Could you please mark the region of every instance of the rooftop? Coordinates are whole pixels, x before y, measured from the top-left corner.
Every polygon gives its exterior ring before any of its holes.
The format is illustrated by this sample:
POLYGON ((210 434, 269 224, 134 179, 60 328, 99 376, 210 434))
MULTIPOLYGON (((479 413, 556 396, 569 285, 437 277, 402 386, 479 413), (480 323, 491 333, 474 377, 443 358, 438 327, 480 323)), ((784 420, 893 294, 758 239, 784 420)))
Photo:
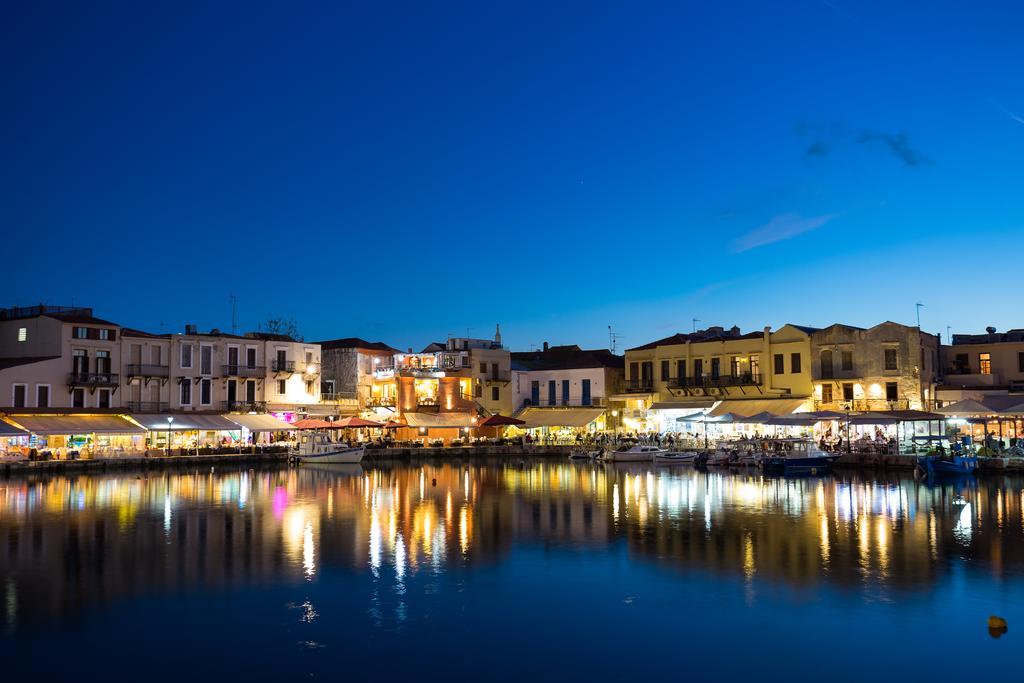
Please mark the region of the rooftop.
POLYGON ((952 334, 952 345, 977 344, 1010 343, 1017 343, 1024 342, 1024 329, 1018 328, 1011 329, 1004 332, 998 332, 993 328, 989 327, 985 334, 952 334))
POLYGON ((356 337, 344 338, 314 342, 321 346, 322 350, 341 349, 351 348, 356 349, 372 350, 396 353, 398 350, 381 341, 372 342, 356 337))

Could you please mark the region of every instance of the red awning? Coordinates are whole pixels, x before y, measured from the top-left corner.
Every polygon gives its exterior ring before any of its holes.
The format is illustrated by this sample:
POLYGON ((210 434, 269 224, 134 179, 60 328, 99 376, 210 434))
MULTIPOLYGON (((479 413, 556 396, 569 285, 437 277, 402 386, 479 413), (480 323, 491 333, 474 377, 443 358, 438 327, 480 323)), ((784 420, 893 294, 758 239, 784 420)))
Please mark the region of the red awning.
POLYGON ((334 423, 324 420, 308 418, 297 421, 291 425, 296 429, 327 429, 332 427, 334 423))
POLYGON ((337 421, 331 425, 335 428, 379 428, 384 426, 384 424, 377 422, 363 419, 356 416, 348 416, 337 421))
POLYGON ((409 426, 399 422, 389 420, 388 422, 384 423, 383 428, 386 429, 396 429, 401 428, 409 426))
POLYGON ((493 427, 502 426, 521 425, 525 424, 526 421, 511 417, 500 415, 492 415, 484 420, 478 425, 481 427, 493 427))

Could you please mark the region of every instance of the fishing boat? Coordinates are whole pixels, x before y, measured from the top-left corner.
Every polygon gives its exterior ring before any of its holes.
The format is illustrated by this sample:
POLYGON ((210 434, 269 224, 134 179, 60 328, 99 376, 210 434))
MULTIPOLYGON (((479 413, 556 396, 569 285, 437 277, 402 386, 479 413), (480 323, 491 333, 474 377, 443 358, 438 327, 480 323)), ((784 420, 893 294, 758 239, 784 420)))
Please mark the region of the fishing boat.
POLYGON ((616 450, 608 450, 603 453, 602 460, 613 462, 651 462, 657 454, 662 454, 668 451, 657 446, 639 445, 629 447, 624 446, 616 450))
POLYGON ((654 460, 656 464, 663 464, 686 463, 692 464, 696 462, 698 455, 697 451, 667 451, 669 452, 659 453, 654 455, 654 460))
POLYGON ((953 453, 951 456, 937 455, 924 456, 918 459, 918 467, 926 476, 960 476, 973 474, 978 467, 978 460, 976 455, 970 454, 953 453))
POLYGON ((828 453, 819 449, 811 439, 782 439, 773 441, 774 450, 762 454, 761 465, 766 472, 774 472, 786 474, 818 474, 828 471, 833 462, 839 458, 838 454, 828 453))
POLYGON ((602 450, 574 450, 569 455, 569 459, 574 460, 593 460, 599 458, 602 454, 602 450))
POLYGON ((733 449, 723 446, 719 446, 716 450, 708 455, 706 461, 706 465, 711 466, 727 466, 733 463, 736 455, 733 449))
POLYGON ((333 441, 327 433, 310 433, 303 434, 300 441, 292 452, 292 460, 310 463, 335 464, 351 464, 361 462, 365 452, 365 448, 352 446, 345 442, 333 441))

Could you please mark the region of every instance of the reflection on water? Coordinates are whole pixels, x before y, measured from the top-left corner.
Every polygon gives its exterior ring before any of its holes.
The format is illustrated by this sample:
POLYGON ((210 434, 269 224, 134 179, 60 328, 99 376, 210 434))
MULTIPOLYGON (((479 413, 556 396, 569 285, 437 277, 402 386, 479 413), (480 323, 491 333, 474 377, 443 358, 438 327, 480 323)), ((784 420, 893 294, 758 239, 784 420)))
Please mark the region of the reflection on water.
MULTIPOLYGON (((768 591, 839 591, 865 604, 905 600, 969 580, 975 593, 1020 580, 1024 561, 1024 490, 1019 479, 1003 478, 929 486, 906 476, 789 479, 638 465, 616 467, 555 461, 474 461, 418 461, 406 464, 230 470, 0 480, 0 584, 3 636, 58 632, 62 625, 138 599, 286 586, 304 592, 287 606, 303 624, 316 625, 325 619, 316 586, 341 586, 359 598, 370 625, 394 629, 417 619, 421 629, 446 608, 422 600, 433 596, 445 600, 463 591, 474 574, 489 575, 511 564, 516 553, 542 548, 544 572, 516 575, 516 580, 576 580, 580 557, 625 558, 612 568, 619 582, 625 572, 666 572, 673 582, 717 580, 734 586, 748 608, 756 607, 768 591), (410 602, 414 585, 420 603, 410 602)), ((616 605, 634 605, 633 593, 615 599, 616 605)), ((303 639, 302 648, 320 650, 323 643, 303 639)), ((597 595, 615 587, 600 582, 591 588, 597 595)))

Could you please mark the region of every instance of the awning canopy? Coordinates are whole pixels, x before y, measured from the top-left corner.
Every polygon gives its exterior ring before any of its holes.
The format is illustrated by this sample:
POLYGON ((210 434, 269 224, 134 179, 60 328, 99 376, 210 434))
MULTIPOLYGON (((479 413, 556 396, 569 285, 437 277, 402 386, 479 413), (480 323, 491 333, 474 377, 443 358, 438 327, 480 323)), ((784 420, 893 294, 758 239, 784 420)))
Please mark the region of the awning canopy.
POLYGON ((960 416, 983 415, 995 414, 996 410, 974 399, 965 399, 938 409, 938 412, 947 416, 960 416))
POLYGON ((5 438, 24 436, 26 436, 30 433, 7 422, 0 420, 0 437, 5 438))
POLYGON ((881 412, 866 412, 849 417, 848 422, 853 425, 894 425, 900 422, 899 418, 894 417, 881 412))
POLYGON ((307 419, 298 420, 291 425, 293 429, 327 429, 334 426, 332 422, 326 420, 312 419, 307 418, 307 419))
POLYGON ((695 412, 701 410, 712 407, 716 403, 716 399, 694 399, 690 400, 670 401, 662 401, 654 402, 651 406, 651 410, 678 410, 695 412))
POLYGON ((451 428, 474 427, 478 425, 473 421, 474 415, 470 413, 449 412, 445 413, 425 413, 411 412, 403 415, 409 427, 418 428, 451 428))
POLYGON ((225 417, 232 422, 248 429, 252 432, 269 432, 288 431, 294 429, 292 425, 271 415, 263 414, 230 414, 225 417))
POLYGON ((526 428, 547 427, 583 427, 594 421, 604 413, 604 408, 546 408, 532 407, 526 409, 520 416, 526 428))
POLYGON ((772 399, 723 400, 710 411, 709 415, 714 416, 723 415, 730 412, 736 415, 748 416, 766 412, 776 416, 792 414, 806 403, 806 399, 798 398, 775 398, 772 399))
POLYGON ((131 418, 140 424, 149 431, 198 431, 237 431, 239 426, 220 415, 198 414, 148 414, 144 415, 136 415, 131 418), (172 422, 168 423, 169 416, 173 418, 172 422))
POLYGON ((39 435, 97 434, 144 434, 147 430, 118 415, 12 415, 7 418, 31 433, 39 435))
POLYGON ((492 415, 479 423, 479 427, 492 427, 518 425, 523 425, 526 421, 508 416, 498 415, 492 415))

